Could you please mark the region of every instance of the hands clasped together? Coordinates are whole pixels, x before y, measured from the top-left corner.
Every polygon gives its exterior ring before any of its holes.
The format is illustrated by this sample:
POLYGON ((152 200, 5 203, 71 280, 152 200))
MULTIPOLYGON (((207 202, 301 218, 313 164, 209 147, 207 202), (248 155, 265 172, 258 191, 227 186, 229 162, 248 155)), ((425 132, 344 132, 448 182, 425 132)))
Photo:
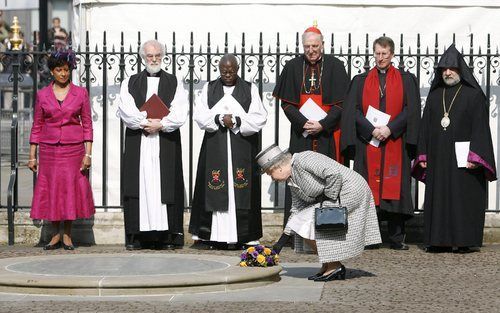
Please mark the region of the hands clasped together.
POLYGON ((323 130, 323 126, 317 121, 312 120, 308 120, 304 125, 303 127, 306 132, 311 135, 315 135, 319 133, 323 130))
POLYGON ((163 124, 162 124, 160 119, 155 119, 149 118, 147 119, 148 123, 144 126, 144 129, 147 133, 152 134, 159 132, 163 127, 163 124))
POLYGON ((391 131, 389 127, 385 126, 376 126, 372 133, 373 138, 374 138, 380 141, 385 141, 391 135, 391 131))

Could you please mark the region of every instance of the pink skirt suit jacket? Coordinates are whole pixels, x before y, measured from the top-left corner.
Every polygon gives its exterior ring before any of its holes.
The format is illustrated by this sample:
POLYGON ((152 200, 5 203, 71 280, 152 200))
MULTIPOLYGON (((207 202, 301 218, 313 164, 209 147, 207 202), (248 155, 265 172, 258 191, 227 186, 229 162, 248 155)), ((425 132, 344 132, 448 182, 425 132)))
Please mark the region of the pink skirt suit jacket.
POLYGON ((53 93, 53 83, 38 91, 34 109, 34 118, 29 143, 38 145, 38 174, 32 201, 31 218, 52 221, 59 221, 72 220, 91 217, 95 211, 92 192, 87 173, 80 171, 81 162, 85 154, 84 142, 93 140, 93 133, 91 111, 88 93, 86 89, 70 83, 70 89, 65 99, 60 104, 53 93))

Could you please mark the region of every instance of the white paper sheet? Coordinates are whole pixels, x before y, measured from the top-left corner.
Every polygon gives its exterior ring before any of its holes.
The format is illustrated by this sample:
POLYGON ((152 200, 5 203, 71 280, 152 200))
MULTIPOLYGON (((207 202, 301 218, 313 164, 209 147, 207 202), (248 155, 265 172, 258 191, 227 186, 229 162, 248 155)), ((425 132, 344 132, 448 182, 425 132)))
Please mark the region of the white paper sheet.
MULTIPOLYGON (((366 115, 366 117, 371 124, 376 127, 381 126, 385 126, 387 125, 389 121, 391 116, 371 106, 369 106, 366 115)), ((371 145, 377 147, 379 146, 380 142, 378 139, 372 138, 370 142, 371 145)))
POLYGON ((215 114, 231 114, 235 116, 246 116, 246 113, 241 106, 234 97, 230 94, 226 94, 212 107, 211 111, 215 114))
MULTIPOLYGON (((320 107, 310 98, 301 106, 299 110, 308 120, 319 121, 326 117, 327 113, 320 107)), ((303 137, 307 137, 308 135, 307 130, 302 133, 303 137)))
POLYGON ((455 142, 455 150, 457 162, 457 167, 460 168, 465 168, 467 164, 468 155, 469 153, 470 141, 466 141, 464 142, 455 142))

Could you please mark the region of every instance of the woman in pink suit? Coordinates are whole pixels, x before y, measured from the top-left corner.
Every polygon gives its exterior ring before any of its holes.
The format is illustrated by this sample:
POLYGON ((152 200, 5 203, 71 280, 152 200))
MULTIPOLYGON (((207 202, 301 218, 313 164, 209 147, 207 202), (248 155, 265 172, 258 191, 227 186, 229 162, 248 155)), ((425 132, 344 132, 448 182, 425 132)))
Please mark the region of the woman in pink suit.
POLYGON ((52 250, 63 246, 65 250, 74 250, 71 235, 72 220, 83 218, 90 218, 95 212, 91 187, 88 178, 88 170, 91 165, 91 158, 93 134, 90 104, 88 94, 85 88, 75 86, 70 81, 70 72, 75 66, 75 54, 70 50, 60 50, 52 53, 48 60, 48 66, 54 79, 53 83, 38 91, 34 109, 34 117, 30 140, 30 158, 28 162, 28 167, 38 174, 32 201, 31 218, 51 221, 53 226, 53 235, 50 242, 43 249, 52 250), (62 221, 64 225, 64 233, 61 241, 59 228, 62 221))

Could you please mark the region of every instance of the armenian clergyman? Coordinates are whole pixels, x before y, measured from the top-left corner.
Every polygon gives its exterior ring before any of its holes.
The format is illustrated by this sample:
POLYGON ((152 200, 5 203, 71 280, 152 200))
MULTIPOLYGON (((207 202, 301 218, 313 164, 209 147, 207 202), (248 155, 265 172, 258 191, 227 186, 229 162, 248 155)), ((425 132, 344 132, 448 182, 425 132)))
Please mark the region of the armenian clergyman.
POLYGON ((414 176, 425 183, 424 216, 424 242, 429 252, 441 252, 454 250, 463 253, 475 251, 482 245, 485 211, 487 207, 487 182, 497 180, 492 140, 489 123, 489 109, 488 100, 459 51, 452 44, 442 56, 435 71, 435 74, 425 106, 418 142, 417 159, 414 166, 414 176))

